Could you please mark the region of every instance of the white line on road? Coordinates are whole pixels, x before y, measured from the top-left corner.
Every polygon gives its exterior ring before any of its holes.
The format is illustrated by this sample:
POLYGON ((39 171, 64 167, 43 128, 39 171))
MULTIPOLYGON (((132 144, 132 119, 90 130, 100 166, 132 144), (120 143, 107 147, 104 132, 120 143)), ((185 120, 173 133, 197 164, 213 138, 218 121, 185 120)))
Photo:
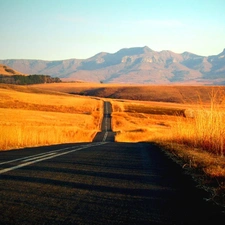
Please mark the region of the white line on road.
MULTIPOLYGON (((42 153, 30 156, 20 158, 16 159, 3 162, 0 163, 0 165, 6 164, 18 161, 27 159, 40 156, 45 155, 46 155, 46 151, 45 153, 42 153)), ((67 148, 60 149, 53 151, 51 151, 51 153, 65 150, 70 149, 71 149, 71 147, 67 147, 67 148)), ((49 153, 48 151, 47 153, 49 153)))
POLYGON ((27 162, 38 159, 47 157, 48 156, 55 155, 58 153, 53 153, 55 152, 47 154, 41 156, 35 157, 34 157, 27 159, 26 159, 21 162, 27 162))
MULTIPOLYGON (((67 154, 81 150, 91 147, 106 144, 101 142, 102 143, 98 143, 88 144, 74 149, 74 148, 68 151, 63 152, 59 153, 54 153, 50 152, 50 154, 47 154, 41 158, 39 157, 34 157, 32 160, 32 161, 27 162, 14 166, 0 170, 0 174, 6 173, 6 172, 10 171, 23 167, 39 162, 50 159, 67 154)), ((69 148, 63 148, 65 149, 60 149, 53 152, 61 151, 69 148)), ((17 161, 19 160, 18 158, 17 161)), ((24 158, 26 158, 25 156, 24 158)), ((12 159, 11 161, 13 161, 12 159)), ((16 161, 15 159, 14 161, 16 161)))
POLYGON ((105 142, 108 134, 108 132, 105 132, 102 142, 105 142))
POLYGON ((107 132, 108 129, 108 125, 107 127, 108 121, 107 123, 107 118, 105 118, 105 129, 107 132))

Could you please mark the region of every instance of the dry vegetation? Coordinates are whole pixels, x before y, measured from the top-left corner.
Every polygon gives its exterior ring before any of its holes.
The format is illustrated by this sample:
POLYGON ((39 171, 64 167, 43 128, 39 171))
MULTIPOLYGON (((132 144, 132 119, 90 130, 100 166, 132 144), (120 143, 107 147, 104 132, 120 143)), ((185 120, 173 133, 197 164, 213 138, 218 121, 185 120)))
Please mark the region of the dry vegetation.
POLYGON ((75 93, 85 95, 91 95, 99 97, 107 97, 113 106, 112 123, 113 130, 117 132, 116 141, 125 142, 153 142, 161 146, 169 156, 177 162, 198 181, 200 185, 212 193, 212 200, 225 206, 225 144, 224 105, 225 87, 185 86, 135 86, 76 83, 60 83, 58 84, 51 84, 33 85, 28 88, 24 86, 10 86, 2 86, 0 90, 0 120, 1 132, 0 143, 4 143, 0 149, 20 147, 30 145, 38 145, 67 142, 90 141, 95 133, 99 128, 102 101, 96 99, 86 98, 68 95, 68 93, 75 93))
POLYGON ((202 103, 192 105, 188 104, 162 103, 125 101, 111 100, 113 107, 113 120, 112 124, 113 128, 117 133, 116 137, 116 141, 123 142, 137 142, 141 141, 148 142, 153 142, 163 147, 167 154, 177 162, 191 174, 199 183, 199 185, 211 192, 212 200, 225 206, 225 162, 224 158, 225 152, 225 126, 223 122, 225 118, 223 102, 223 96, 219 91, 212 94, 212 99, 210 104, 202 105, 202 103))
POLYGON ((26 147, 29 146, 37 146, 61 143, 82 142, 87 142, 91 141, 95 134, 100 128, 99 126, 102 114, 102 101, 96 100, 94 99, 55 93, 53 92, 44 92, 39 90, 35 90, 24 86, 20 87, 11 85, 0 85, 0 149, 3 150, 26 147))
POLYGON ((169 103, 126 101, 111 100, 114 112, 113 117, 113 126, 115 131, 119 130, 121 132, 117 136, 117 140, 122 141, 140 141, 138 136, 133 137, 132 133, 135 131, 145 133, 147 133, 141 136, 142 140, 151 140, 158 141, 155 139, 164 140, 169 140, 177 143, 186 144, 193 147, 199 147, 206 151, 222 157, 225 155, 225 126, 223 122, 225 118, 224 105, 224 96, 218 91, 212 93, 210 104, 189 104, 169 103), (147 135, 153 128, 153 133, 156 130, 165 131, 161 137, 154 133, 151 136, 147 135), (131 137, 124 138, 123 137, 126 133, 127 130, 131 137))
POLYGON ((175 113, 174 114, 182 112, 182 109, 178 109, 174 108, 172 103, 170 108, 166 107, 163 110, 162 106, 158 107, 157 103, 152 102, 144 103, 146 102, 141 103, 130 101, 125 101, 121 102, 121 101, 112 100, 111 102, 113 107, 112 124, 113 130, 117 132, 116 141, 125 142, 153 141, 160 140, 164 137, 168 135, 168 132, 175 122, 177 117, 175 115, 171 115, 171 113, 175 113))
POLYGON ((118 84, 111 84, 89 83, 80 82, 78 83, 61 83, 45 84, 33 85, 34 88, 45 90, 58 91, 66 93, 71 93, 90 96, 100 97, 114 99, 125 99, 143 101, 166 102, 175 103, 194 104, 199 103, 200 98, 203 103, 210 103, 210 96, 212 89, 220 89, 221 91, 225 91, 225 86, 197 86, 186 86, 182 85, 178 86, 167 85, 163 86, 155 85, 140 85, 118 84))
POLYGON ((0 75, 8 75, 9 76, 17 74, 18 75, 26 75, 13 69, 8 66, 1 64, 0 65, 0 75))

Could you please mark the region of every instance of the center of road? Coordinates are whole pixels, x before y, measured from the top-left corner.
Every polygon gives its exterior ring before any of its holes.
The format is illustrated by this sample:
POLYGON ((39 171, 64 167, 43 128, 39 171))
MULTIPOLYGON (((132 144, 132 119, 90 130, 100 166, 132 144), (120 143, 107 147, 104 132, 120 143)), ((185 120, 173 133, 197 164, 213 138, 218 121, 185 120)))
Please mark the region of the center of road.
POLYGON ((103 109, 104 109, 102 122, 101 127, 101 131, 97 133, 93 140, 93 142, 114 142, 115 140, 115 132, 112 131, 111 124, 111 120, 112 106, 110 102, 104 102, 104 104, 103 109))
POLYGON ((103 142, 99 142, 101 143, 89 143, 75 148, 71 147, 60 149, 53 151, 35 155, 30 156, 12 160, 0 163, 0 165, 13 163, 16 162, 20 162, 17 165, 0 170, 0 174, 6 173, 6 172, 21 168, 35 163, 50 159, 67 154, 81 150, 96 146, 102 145, 106 144, 103 142))

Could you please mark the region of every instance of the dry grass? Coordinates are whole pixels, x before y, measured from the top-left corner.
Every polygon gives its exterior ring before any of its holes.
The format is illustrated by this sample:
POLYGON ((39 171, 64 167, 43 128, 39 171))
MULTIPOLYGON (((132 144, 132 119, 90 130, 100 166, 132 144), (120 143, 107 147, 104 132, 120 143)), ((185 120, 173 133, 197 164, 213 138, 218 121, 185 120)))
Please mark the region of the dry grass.
POLYGON ((34 88, 38 88, 40 90, 44 90, 59 91, 65 93, 73 93, 77 94, 84 95, 114 99, 124 99, 144 101, 167 102, 191 104, 195 104, 200 100, 205 103, 210 103, 210 94, 213 89, 220 89, 221 91, 225 91, 225 86, 206 86, 176 85, 140 85, 118 84, 111 84, 89 83, 63 83, 43 84, 33 85, 34 88))
POLYGON ((2 75, 6 75, 10 76, 15 75, 26 75, 13 69, 8 66, 1 64, 0 65, 0 74, 2 75))
POLYGON ((166 103, 158 105, 157 103, 151 102, 143 102, 125 101, 121 102, 113 100, 111 102, 113 107, 112 124, 113 130, 117 132, 116 141, 125 142, 153 141, 160 140, 164 137, 167 136, 171 129, 175 124, 177 119, 177 115, 181 115, 184 110, 176 105, 171 103, 167 104, 166 103))
POLYGON ((91 142, 95 134, 100 128, 99 126, 102 115, 102 101, 97 100, 85 97, 62 95, 58 95, 57 93, 46 94, 42 93, 29 93, 28 87, 25 88, 26 92, 25 94, 23 87, 19 88, 15 86, 1 86, 0 91, 0 149, 5 150, 30 146, 36 146, 62 143, 81 142, 91 142))
POLYGON ((177 122, 173 128, 170 134, 169 139, 174 142, 185 144, 195 148, 195 147, 200 148, 210 153, 214 154, 218 156, 224 157, 225 153, 225 126, 223 122, 225 118, 224 103, 224 96, 219 90, 211 92, 211 101, 209 105, 198 104, 196 108, 192 108, 192 118, 181 118, 177 119, 177 122))
MULTIPOLYGON (((224 96, 218 91, 212 93, 210 104, 200 104, 192 105, 172 103, 141 102, 129 101, 111 101, 113 105, 113 126, 115 131, 119 131, 118 140, 126 141, 126 138, 122 139, 121 134, 127 132, 128 141, 140 141, 139 137, 139 133, 142 132, 141 140, 152 140, 152 137, 148 136, 152 129, 155 131, 160 130, 161 134, 163 131, 163 137, 159 139, 185 144, 194 147, 199 147, 206 151, 217 155, 223 157, 225 153, 225 126, 223 122, 225 118, 224 105, 224 96), (129 132, 132 137, 135 130, 137 131, 136 139, 132 138, 128 138, 129 132)), ((159 135, 154 135, 155 139, 159 135)))
POLYGON ((195 118, 185 118, 181 112, 185 112, 185 108, 190 108, 190 105, 165 103, 161 104, 151 102, 147 102, 121 101, 112 100, 113 108, 112 122, 113 130, 117 132, 116 141, 121 142, 138 142, 142 141, 151 142, 155 142, 163 148, 169 156, 181 164, 199 183, 199 185, 211 192, 212 200, 220 204, 225 205, 225 163, 224 159, 225 147, 225 126, 223 122, 225 118, 223 103, 218 91, 213 97, 210 105, 192 105, 192 110, 195 118))
POLYGON ((177 123, 176 123, 171 131, 169 138, 171 141, 183 144, 186 144, 195 148, 200 148, 210 153, 212 153, 222 157, 225 155, 225 123, 224 125, 225 116, 224 111, 217 109, 213 109, 213 111, 206 109, 202 109, 194 112, 195 118, 189 120, 181 118, 177 119, 177 123))
POLYGON ((101 110, 102 102, 95 99, 69 96, 67 93, 84 93, 88 90, 87 94, 110 98, 117 98, 123 100, 109 99, 113 105, 112 124, 113 130, 117 132, 116 141, 125 142, 138 142, 142 141, 153 142, 161 146, 169 156, 181 164, 186 171, 190 172, 195 179, 199 181, 200 185, 209 190, 212 194, 212 199, 225 205, 225 170, 224 151, 225 147, 224 102, 224 87, 182 86, 136 86, 135 88, 128 85, 116 85, 77 83, 61 83, 59 84, 48 84, 28 86, 12 86, 3 86, 0 90, 0 120, 1 132, 0 143, 3 143, 3 139, 8 141, 7 134, 12 134, 11 137, 19 137, 13 144, 5 143, 6 146, 22 147, 22 145, 31 145, 39 143, 38 139, 42 138, 41 145, 66 142, 87 141, 91 140, 94 133, 98 130, 99 121, 102 114, 101 110), (22 134, 26 134, 32 137, 36 137, 33 143, 29 143, 28 136, 21 138, 22 134), (186 118, 182 115, 187 114, 188 110, 195 116, 192 118, 186 118), (24 144, 18 145, 22 139, 24 140, 24 144), (31 130, 37 134, 28 134, 31 130), (57 140, 50 140, 56 137, 57 140), (126 98, 134 100, 124 100, 126 98), (140 101, 144 99, 149 101, 140 101))

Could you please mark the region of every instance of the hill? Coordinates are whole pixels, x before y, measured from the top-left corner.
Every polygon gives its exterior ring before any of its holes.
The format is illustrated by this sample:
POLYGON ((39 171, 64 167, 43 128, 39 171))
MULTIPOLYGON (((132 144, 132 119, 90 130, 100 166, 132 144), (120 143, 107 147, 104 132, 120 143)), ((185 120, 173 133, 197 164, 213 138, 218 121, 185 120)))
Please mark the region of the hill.
POLYGON ((11 84, 15 84, 24 85, 31 84, 50 83, 57 83, 62 81, 59 78, 55 77, 54 78, 48 75, 39 75, 33 74, 35 75, 30 75, 24 74, 13 69, 5 65, 0 64, 0 83, 11 84))
POLYGON ((1 64, 0 65, 0 75, 12 76, 15 75, 26 75, 26 74, 19 72, 13 69, 8 66, 1 64))
POLYGON ((218 55, 207 56, 202 56, 187 52, 180 54, 165 50, 158 52, 153 50, 146 46, 144 47, 124 48, 115 53, 111 53, 101 52, 88 59, 71 59, 55 61, 33 60, 16 59, 0 60, 0 62, 6 65, 28 74, 47 74, 61 79, 65 81, 71 81, 80 80, 90 82, 117 83, 150 84, 171 84, 179 83, 205 85, 221 85, 225 84, 225 49, 218 55))
POLYGON ((181 85, 140 85, 118 84, 85 83, 66 83, 62 82, 60 83, 42 84, 32 85, 32 88, 43 91, 54 91, 69 94, 79 95, 86 96, 92 96, 98 98, 116 99, 122 102, 125 100, 144 101, 159 102, 159 104, 165 103, 188 104, 211 104, 211 98, 214 96, 220 97, 220 101, 222 101, 225 91, 225 86, 213 86, 181 85))

